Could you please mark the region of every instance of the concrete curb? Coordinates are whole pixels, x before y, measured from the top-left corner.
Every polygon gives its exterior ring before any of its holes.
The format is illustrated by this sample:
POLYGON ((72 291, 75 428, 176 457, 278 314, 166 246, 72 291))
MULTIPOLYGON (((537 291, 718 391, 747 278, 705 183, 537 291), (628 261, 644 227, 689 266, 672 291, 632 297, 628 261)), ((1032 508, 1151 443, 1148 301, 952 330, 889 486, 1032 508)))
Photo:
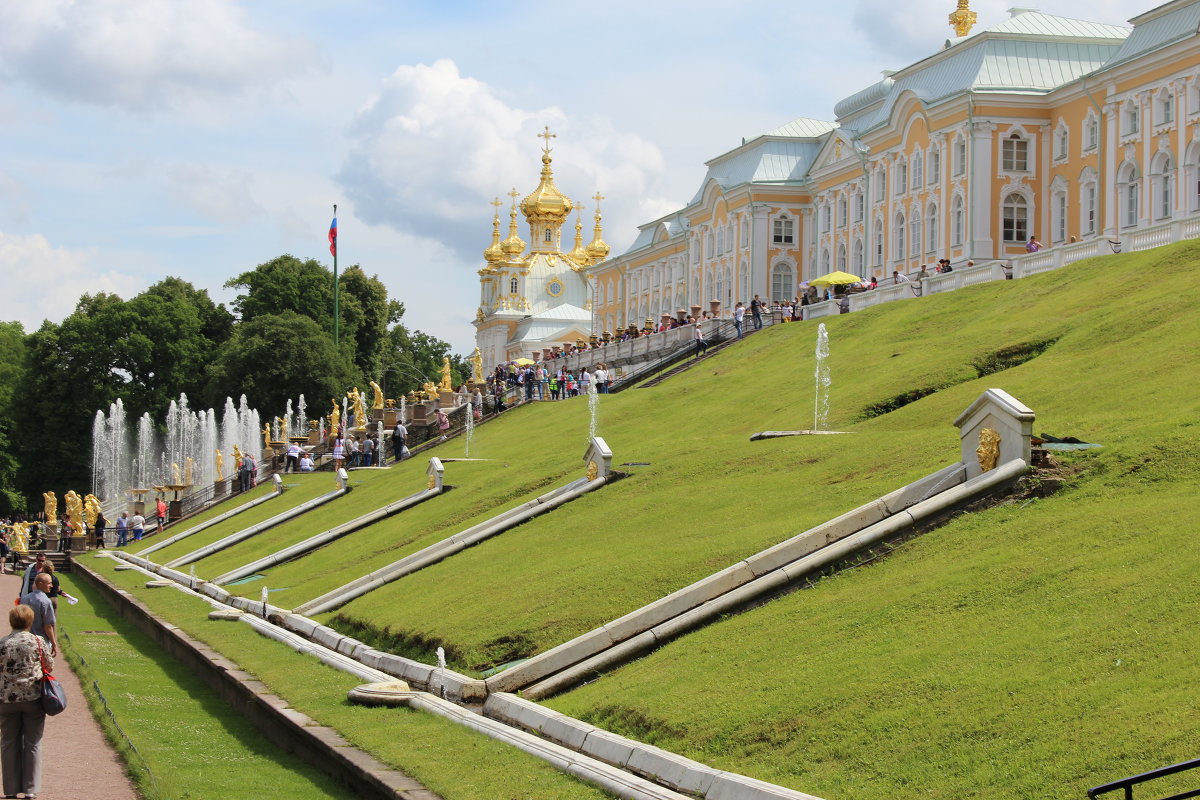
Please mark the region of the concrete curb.
POLYGON ((139 551, 136 555, 146 555, 154 552, 228 519, 234 516, 282 495, 281 487, 277 487, 277 490, 261 497, 238 506, 211 519, 187 529, 164 540, 155 543, 149 547, 139 551))

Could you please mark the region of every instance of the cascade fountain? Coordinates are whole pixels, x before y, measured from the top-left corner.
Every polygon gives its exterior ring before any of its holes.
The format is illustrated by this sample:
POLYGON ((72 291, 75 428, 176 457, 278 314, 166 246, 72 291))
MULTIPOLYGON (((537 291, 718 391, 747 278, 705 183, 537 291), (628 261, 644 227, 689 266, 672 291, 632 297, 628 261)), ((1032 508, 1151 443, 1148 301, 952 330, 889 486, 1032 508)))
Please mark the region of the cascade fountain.
POLYGON ((588 395, 589 423, 588 442, 594 439, 596 434, 598 405, 598 393, 596 387, 596 383, 594 380, 589 382, 588 395))
POLYGON ((470 458, 470 451, 474 433, 475 425, 473 404, 468 403, 464 409, 465 420, 464 435, 465 446, 464 457, 470 458))
POLYGON ((831 383, 828 361, 829 351, 829 343, 828 334, 824 323, 820 323, 818 327, 815 354, 816 358, 815 381, 814 431, 823 431, 827 429, 829 410, 829 390, 831 383))

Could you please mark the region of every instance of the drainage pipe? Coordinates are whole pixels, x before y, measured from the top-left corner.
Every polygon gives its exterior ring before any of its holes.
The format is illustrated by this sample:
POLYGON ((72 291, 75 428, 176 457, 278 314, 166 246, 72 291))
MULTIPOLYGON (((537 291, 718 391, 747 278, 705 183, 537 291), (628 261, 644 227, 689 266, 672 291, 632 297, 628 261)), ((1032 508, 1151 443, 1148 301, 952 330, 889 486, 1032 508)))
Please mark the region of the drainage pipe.
POLYGON ((282 481, 276 474, 274 491, 254 500, 248 502, 164 540, 157 542, 151 546, 140 551, 136 554, 143 556, 164 548, 191 535, 221 522, 279 496, 283 493, 283 486, 282 481))
MULTIPOLYGON (((522 696, 531 700, 542 699, 578 683, 602 669, 616 665, 733 610, 746 603, 801 579, 862 549, 886 539, 957 506, 980 498, 1016 481, 1029 468, 1022 459, 1014 459, 998 467, 890 516, 838 541, 776 569, 721 596, 689 610, 633 637, 522 689, 522 696)), ((490 678, 487 682, 489 691, 497 691, 490 678)))
POLYGON ((581 478, 438 542, 301 605, 294 611, 309 616, 333 610, 375 589, 444 559, 472 545, 517 526, 531 518, 546 512, 605 485, 613 476, 609 474, 598 476, 594 479, 581 478))
POLYGON ((166 567, 178 567, 190 564, 262 532, 292 519, 348 493, 351 489, 343 482, 339 488, 326 494, 300 504, 269 519, 234 533, 218 541, 166 563, 166 567))
POLYGON ((442 493, 441 487, 432 489, 427 489, 375 510, 343 524, 327 530, 314 536, 212 579, 213 584, 226 584, 300 556, 322 545, 375 523, 442 493))

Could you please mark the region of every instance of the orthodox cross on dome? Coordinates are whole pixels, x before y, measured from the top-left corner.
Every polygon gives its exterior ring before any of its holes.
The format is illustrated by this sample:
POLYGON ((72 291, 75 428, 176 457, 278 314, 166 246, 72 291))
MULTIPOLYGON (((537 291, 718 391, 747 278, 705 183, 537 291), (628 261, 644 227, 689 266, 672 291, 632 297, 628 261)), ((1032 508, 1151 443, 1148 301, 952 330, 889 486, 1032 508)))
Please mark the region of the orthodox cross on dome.
POLYGON ((490 204, 496 208, 498 215, 498 209, 503 205, 497 196, 490 204))
POLYGON ((606 199, 605 195, 604 197, 599 191, 590 198, 596 201, 596 213, 598 217, 600 210, 600 202, 606 199))
POLYGON ((520 197, 520 192, 514 187, 508 194, 512 199, 512 205, 515 209, 517 201, 517 198, 520 197))
POLYGON ((557 138, 556 134, 551 133, 549 127, 545 125, 544 132, 536 135, 540 138, 544 138, 545 142, 543 146, 543 153, 547 155, 551 152, 550 139, 557 138))

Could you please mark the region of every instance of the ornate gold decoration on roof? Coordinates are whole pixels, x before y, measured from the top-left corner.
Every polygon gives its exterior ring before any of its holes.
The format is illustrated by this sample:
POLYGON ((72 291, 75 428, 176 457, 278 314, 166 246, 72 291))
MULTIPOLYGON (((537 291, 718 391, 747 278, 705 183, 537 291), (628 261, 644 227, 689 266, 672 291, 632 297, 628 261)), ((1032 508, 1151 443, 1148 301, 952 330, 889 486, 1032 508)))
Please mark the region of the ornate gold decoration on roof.
POLYGON ((504 254, 500 244, 500 227, 499 208, 503 203, 497 198, 491 203, 495 208, 493 223, 492 242, 483 252, 483 256, 488 264, 494 264, 504 260, 504 254))
POLYGON ((510 222, 509 235, 500 245, 502 252, 509 257, 518 257, 523 254, 526 244, 520 237, 518 233, 516 199, 520 194, 515 188, 508 195, 513 199, 510 214, 510 222))
POLYGON ((957 6, 956 10, 949 15, 949 24, 954 28, 956 37, 964 37, 969 35, 971 29, 975 24, 977 20, 977 14, 969 9, 969 0, 958 0, 957 6))
POLYGON ((578 212, 582 210, 583 206, 581 204, 576 206, 577 217, 575 229, 575 239, 573 249, 565 255, 578 266, 585 267, 591 264, 591 259, 588 252, 584 247, 582 241, 582 223, 578 212))
POLYGON ((602 261, 607 258, 610 252, 610 247, 602 238, 602 228, 601 219, 600 202, 606 198, 598 192, 591 198, 596 201, 594 234, 592 242, 587 246, 586 250, 592 262, 597 263, 602 261))
POLYGON ((555 185, 551 165, 552 160, 549 140, 556 137, 547 127, 538 136, 546 141, 543 146, 541 179, 538 187, 521 202, 521 210, 530 224, 539 223, 563 223, 573 209, 572 201, 560 192, 555 185))

